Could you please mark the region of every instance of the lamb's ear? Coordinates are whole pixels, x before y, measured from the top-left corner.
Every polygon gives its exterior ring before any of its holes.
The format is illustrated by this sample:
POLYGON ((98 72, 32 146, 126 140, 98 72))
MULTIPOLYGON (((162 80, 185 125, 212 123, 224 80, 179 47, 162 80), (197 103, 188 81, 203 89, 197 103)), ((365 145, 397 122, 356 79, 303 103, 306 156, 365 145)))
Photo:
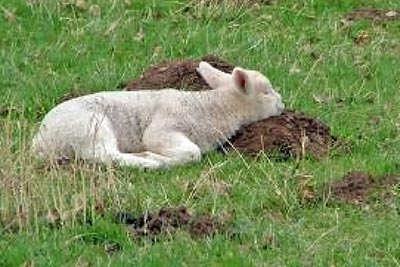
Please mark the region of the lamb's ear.
POLYGON ((218 87, 222 86, 226 83, 229 82, 231 75, 227 73, 221 71, 215 68, 208 63, 204 61, 202 61, 196 70, 202 77, 212 89, 216 89, 218 87))
POLYGON ((239 67, 235 67, 232 73, 232 77, 235 85, 237 89, 241 92, 245 94, 249 94, 250 92, 249 76, 248 75, 245 70, 239 67))

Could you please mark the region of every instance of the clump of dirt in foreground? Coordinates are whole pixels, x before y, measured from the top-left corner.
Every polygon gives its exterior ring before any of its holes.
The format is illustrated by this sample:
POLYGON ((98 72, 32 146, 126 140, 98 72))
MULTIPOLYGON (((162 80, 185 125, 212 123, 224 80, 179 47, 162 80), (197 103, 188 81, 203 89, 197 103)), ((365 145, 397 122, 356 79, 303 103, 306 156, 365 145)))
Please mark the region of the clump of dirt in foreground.
POLYGON ((158 212, 142 214, 136 217, 129 213, 121 213, 117 214, 117 221, 127 225, 133 237, 141 237, 145 236, 154 237, 158 235, 169 235, 174 233, 179 230, 188 232, 191 236, 196 238, 209 236, 226 231, 226 226, 227 218, 213 217, 209 215, 197 216, 190 214, 184 206, 179 208, 161 208, 158 212))
POLYGON ((272 5, 276 3, 278 1, 274 0, 193 0, 191 1, 192 5, 201 5, 209 7, 215 6, 224 7, 236 7, 234 8, 243 7, 256 7, 262 5, 272 5))
MULTIPOLYGON (((314 157, 319 158, 326 157, 331 147, 337 144, 337 139, 331 135, 328 125, 316 119, 309 117, 301 113, 287 110, 279 116, 271 117, 251 124, 244 127, 234 136, 228 141, 224 148, 228 149, 232 146, 239 152, 249 155, 255 156, 262 152, 277 154, 278 157, 286 158, 295 157, 302 157, 308 154, 314 157)), ((226 72, 231 73, 235 66, 220 58, 214 55, 208 55, 199 59, 191 60, 184 60, 160 63, 146 70, 140 78, 123 83, 120 88, 126 90, 156 89, 169 88, 177 88, 185 90, 207 90, 211 89, 208 85, 197 72, 196 69, 200 61, 206 61, 216 68, 226 72)))
POLYGON ((328 194, 330 194, 333 198, 346 203, 359 204, 368 202, 374 195, 381 200, 385 200, 389 199, 393 196, 391 189, 395 186, 400 184, 400 176, 390 175, 385 176, 381 177, 375 177, 365 172, 348 172, 341 180, 330 183, 327 187, 328 194))
POLYGON ((379 21, 384 21, 400 19, 400 11, 388 10, 381 10, 369 8, 359 8, 361 9, 357 9, 353 10, 344 16, 344 20, 347 21, 370 20, 379 21))

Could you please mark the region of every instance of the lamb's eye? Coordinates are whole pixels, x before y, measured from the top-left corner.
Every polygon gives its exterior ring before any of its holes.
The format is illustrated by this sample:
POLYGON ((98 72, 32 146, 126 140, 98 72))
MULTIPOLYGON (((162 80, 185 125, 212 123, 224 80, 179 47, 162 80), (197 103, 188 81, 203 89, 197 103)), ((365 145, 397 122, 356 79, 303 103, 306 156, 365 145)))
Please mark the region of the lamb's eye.
POLYGON ((270 94, 271 93, 271 89, 269 88, 264 88, 263 93, 266 94, 270 94))

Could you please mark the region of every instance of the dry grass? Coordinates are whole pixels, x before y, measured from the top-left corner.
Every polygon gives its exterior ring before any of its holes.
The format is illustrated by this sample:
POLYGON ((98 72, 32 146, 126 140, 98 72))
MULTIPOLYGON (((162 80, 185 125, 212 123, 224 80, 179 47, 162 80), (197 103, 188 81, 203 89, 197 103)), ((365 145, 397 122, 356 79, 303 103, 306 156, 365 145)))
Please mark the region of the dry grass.
POLYGON ((53 222, 72 223, 77 221, 77 216, 85 217, 94 215, 101 212, 105 207, 106 203, 113 203, 114 206, 121 202, 116 192, 118 187, 117 170, 112 166, 102 166, 92 165, 76 162, 64 166, 54 163, 37 161, 30 151, 29 146, 33 127, 25 120, 14 121, 10 120, 2 120, 0 133, 1 139, 0 162, 0 201, 1 205, 0 214, 1 222, 4 226, 4 230, 19 230, 27 228, 37 227, 42 222, 55 223, 53 222))

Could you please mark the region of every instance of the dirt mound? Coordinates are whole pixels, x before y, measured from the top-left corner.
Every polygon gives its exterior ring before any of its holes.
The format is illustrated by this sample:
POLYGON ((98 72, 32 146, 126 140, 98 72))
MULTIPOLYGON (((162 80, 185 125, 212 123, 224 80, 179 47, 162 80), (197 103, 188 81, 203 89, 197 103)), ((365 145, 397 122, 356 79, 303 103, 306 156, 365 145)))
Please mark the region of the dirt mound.
POLYGON ((400 19, 400 13, 399 11, 387 10, 381 10, 369 8, 359 8, 361 9, 356 9, 351 11, 351 12, 344 16, 344 20, 347 21, 370 20, 379 21, 383 21, 400 19))
POLYGON ((233 7, 237 8, 242 7, 255 7, 263 5, 272 5, 276 3, 278 1, 274 0, 193 0, 191 1, 192 5, 200 5, 208 7, 216 7, 214 6, 223 7, 233 7))
POLYGON ((153 66, 144 72, 140 78, 122 83, 118 87, 119 89, 128 90, 151 89, 172 88, 190 90, 207 90, 211 88, 208 85, 197 72, 196 69, 200 61, 206 61, 214 67, 226 72, 232 73, 234 66, 220 59, 214 55, 207 55, 197 60, 185 60, 169 62, 164 62, 153 66))
MULTIPOLYGON (((330 147, 336 142, 336 138, 331 136, 329 127, 324 123, 316 119, 308 117, 304 114, 292 111, 285 111, 282 115, 265 119, 242 128, 228 143, 231 143, 237 151, 253 156, 257 155, 261 152, 272 153, 284 158, 295 157, 300 157, 309 154, 317 158, 326 157, 330 147)), ((123 83, 120 88, 126 90, 155 89, 159 89, 168 87, 173 88, 179 88, 185 90, 208 90, 210 88, 197 72, 196 69, 200 61, 207 61, 213 66, 225 72, 231 72, 235 66, 225 61, 214 55, 207 55, 200 59, 192 60, 184 60, 169 62, 164 62, 156 65, 145 71, 141 77, 137 79, 123 83)), ((227 144, 223 150, 229 149, 231 146, 227 144)))
POLYGON ((236 134, 230 141, 233 147, 246 154, 254 156, 258 155, 260 151, 271 152, 278 152, 280 156, 285 158, 292 157, 303 157, 308 153, 318 158, 326 156, 330 147, 334 145, 337 140, 330 135, 330 130, 328 126, 319 120, 308 117, 301 113, 286 110, 279 116, 274 116, 246 126, 239 130, 236 134))
POLYGON ((224 232, 226 225, 226 218, 213 217, 209 215, 197 216, 191 215, 185 207, 178 208, 161 208, 158 212, 142 214, 136 217, 130 213, 118 213, 116 217, 117 221, 127 225, 133 237, 139 237, 148 236, 152 238, 158 235, 169 235, 174 233, 179 230, 188 232, 191 236, 196 238, 200 237, 211 236, 217 233, 224 232))
POLYGON ((375 177, 365 172, 348 172, 341 180, 330 183, 327 187, 328 192, 333 198, 343 202, 356 204, 365 203, 371 200, 375 196, 377 196, 379 200, 385 200, 392 197, 393 195, 390 191, 393 187, 400 184, 400 176, 389 175, 381 177, 375 177))

